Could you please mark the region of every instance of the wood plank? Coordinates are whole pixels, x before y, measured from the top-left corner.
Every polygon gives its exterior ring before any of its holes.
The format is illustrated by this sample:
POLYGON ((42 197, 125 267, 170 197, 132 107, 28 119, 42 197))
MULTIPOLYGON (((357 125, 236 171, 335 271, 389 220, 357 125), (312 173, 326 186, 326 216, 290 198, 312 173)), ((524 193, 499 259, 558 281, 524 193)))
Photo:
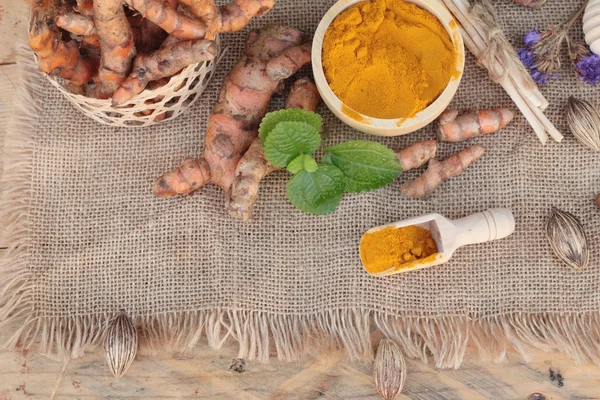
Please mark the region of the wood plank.
MULTIPOLYGON (((8 352, 0 353, 0 399, 41 398, 50 398, 54 392, 55 398, 103 398, 110 397, 142 399, 191 397, 213 399, 281 400, 286 399, 380 399, 373 384, 370 364, 346 362, 340 352, 321 355, 319 360, 307 360, 291 363, 273 361, 268 364, 247 362, 245 372, 237 373, 229 370, 230 361, 235 355, 235 349, 231 346, 217 353, 203 345, 184 356, 176 356, 138 357, 124 378, 116 379, 111 376, 100 353, 91 354, 66 363, 30 353, 8 352)), ((437 370, 418 361, 409 360, 407 382, 401 399, 425 400, 496 399, 510 400, 525 399, 534 392, 542 393, 548 399, 600 399, 600 370, 594 366, 577 367, 561 355, 538 353, 532 365, 516 361, 508 363, 483 365, 469 361, 457 370, 437 370), (557 380, 550 380, 549 368, 562 375, 563 387, 559 386, 557 380)))
POLYGON ((2 0, 0 7, 0 64, 15 62, 15 54, 14 49, 16 43, 25 39, 27 35, 29 16, 29 8, 24 0, 2 0))
MULTIPOLYGON (((10 116, 14 109, 13 98, 15 93, 16 83, 18 80, 18 68, 16 64, 8 64, 4 65, 0 65, 0 155, 2 154, 3 146, 3 135, 10 116)), ((6 248, 6 241, 3 236, 2 229, 0 229, 0 248, 6 248)), ((3 169, 3 158, 0 156, 0 176, 3 169)))

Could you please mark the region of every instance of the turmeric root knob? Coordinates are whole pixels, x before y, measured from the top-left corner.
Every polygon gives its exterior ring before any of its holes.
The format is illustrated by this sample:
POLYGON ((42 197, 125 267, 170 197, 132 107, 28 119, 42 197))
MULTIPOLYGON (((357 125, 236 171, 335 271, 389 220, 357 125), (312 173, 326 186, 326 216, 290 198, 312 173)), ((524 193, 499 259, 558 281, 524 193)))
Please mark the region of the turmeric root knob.
POLYGON ((112 101, 113 106, 117 106, 121 105, 144 90, 150 81, 158 80, 175 74, 188 65, 203 61, 214 59, 217 49, 215 42, 207 40, 196 40, 194 41, 185 41, 177 42, 171 46, 163 47, 151 53, 138 55, 135 61, 133 70, 131 73, 114 93, 112 101))
POLYGON ((514 115, 510 110, 500 108, 492 110, 480 110, 468 111, 460 115, 457 110, 446 110, 439 118, 439 126, 438 137, 440 141, 451 142, 458 142, 470 139, 480 135, 493 133, 506 126, 513 119, 514 115))
POLYGON ((50 28, 46 21, 36 21, 32 26, 29 33, 29 44, 38 57, 38 63, 41 71, 49 74, 55 72, 60 76, 77 85, 82 85, 88 82, 92 77, 97 66, 93 61, 88 58, 81 55, 77 44, 73 39, 67 42, 62 41, 60 32, 54 28, 50 28))
POLYGON ((407 171, 412 169, 419 168, 430 160, 436 158, 437 146, 437 142, 433 139, 428 141, 424 141, 418 142, 397 152, 397 157, 402 167, 402 171, 407 171))
POLYGON ((132 29, 128 21, 120 0, 94 0, 93 7, 94 23, 100 40, 101 54, 101 65, 95 80, 96 86, 92 96, 100 98, 109 98, 120 85, 127 75, 129 71, 136 52, 134 45, 132 29))
POLYGON ((95 24, 92 18, 87 16, 75 13, 71 13, 69 14, 65 14, 55 17, 55 24, 59 27, 71 33, 78 35, 87 36, 91 35, 96 34, 95 24))
POLYGON ((189 39, 201 39, 205 37, 206 31, 206 27, 204 23, 187 17, 179 13, 166 1, 152 0, 125 0, 128 5, 138 11, 143 17, 148 19, 170 34, 180 39, 188 40, 189 39))
MULTIPOLYGON (((232 185, 230 199, 227 205, 227 209, 231 217, 245 222, 249 222, 253 220, 253 208, 258 195, 260 182, 270 173, 280 169, 267 161, 264 152, 264 148, 259 138, 256 138, 250 147, 242 157, 237 165, 235 172, 235 179, 232 185)), ((314 83, 309 78, 301 78, 294 83, 290 91, 286 104, 286 108, 297 108, 311 111, 315 111, 321 99, 319 92, 314 83)))
POLYGON ((203 186, 210 181, 210 168, 207 162, 203 159, 196 160, 191 158, 185 160, 181 166, 163 175, 156 180, 154 188, 154 194, 158 197, 168 197, 180 194, 188 194, 203 186))
POLYGON ((285 109, 293 108, 300 109, 314 112, 321 100, 321 97, 315 84, 309 78, 301 78, 295 81, 290 90, 290 93, 286 101, 285 109))

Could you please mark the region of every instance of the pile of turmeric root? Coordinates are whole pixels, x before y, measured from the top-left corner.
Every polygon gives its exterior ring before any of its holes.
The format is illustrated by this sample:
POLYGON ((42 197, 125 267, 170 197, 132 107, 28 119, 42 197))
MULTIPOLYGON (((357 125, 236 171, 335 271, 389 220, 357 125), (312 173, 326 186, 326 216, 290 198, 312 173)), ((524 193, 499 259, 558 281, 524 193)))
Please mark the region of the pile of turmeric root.
MULTIPOLYGON (((268 26, 260 30, 251 32, 248 38, 246 51, 223 81, 218 101, 210 114, 205 135, 204 151, 202 157, 186 159, 180 166, 159 177, 154 184, 154 193, 159 197, 168 197, 188 194, 210 183, 216 184, 225 192, 228 213, 236 219, 250 222, 253 218, 253 207, 258 195, 260 182, 267 174, 280 169, 266 160, 263 146, 258 135, 259 126, 265 115, 272 96, 281 91, 286 80, 311 61, 310 46, 302 43, 302 34, 295 29, 279 26, 268 26)), ((461 173, 484 154, 485 150, 479 145, 471 146, 441 162, 436 161, 437 141, 431 140, 416 143, 397 153, 397 158, 404 171, 420 167, 429 162, 429 166, 422 176, 402 186, 402 191, 408 198, 427 198, 443 182, 461 173)), ((507 125, 513 119, 513 113, 504 109, 483 111, 473 111, 460 114, 454 111, 447 111, 439 119, 438 140, 448 142, 464 141, 480 135, 492 133, 507 125)), ((292 84, 286 107, 315 111, 321 99, 314 83, 307 78, 301 78, 292 84)))
POLYGON ((60 76, 68 82, 68 88, 71 92, 101 99, 112 99, 112 106, 121 106, 148 87, 156 88, 168 82, 167 78, 176 74, 188 65, 214 59, 218 50, 214 40, 217 33, 238 31, 247 25, 252 17, 267 13, 274 6, 274 0, 235 0, 218 8, 213 0, 120 0, 27 0, 36 12, 29 33, 29 44, 36 54, 40 68, 43 72, 60 76))

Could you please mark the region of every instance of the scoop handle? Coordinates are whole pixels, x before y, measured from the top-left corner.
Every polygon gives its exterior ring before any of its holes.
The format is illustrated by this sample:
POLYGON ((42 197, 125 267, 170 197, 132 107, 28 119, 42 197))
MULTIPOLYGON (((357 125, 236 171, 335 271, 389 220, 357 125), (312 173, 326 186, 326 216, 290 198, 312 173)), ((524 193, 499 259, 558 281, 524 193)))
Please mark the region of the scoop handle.
POLYGON ((502 209, 492 209, 471 215, 464 218, 453 221, 453 223, 458 230, 458 247, 466 245, 486 242, 507 237, 515 231, 515 221, 511 210, 504 208, 502 209))

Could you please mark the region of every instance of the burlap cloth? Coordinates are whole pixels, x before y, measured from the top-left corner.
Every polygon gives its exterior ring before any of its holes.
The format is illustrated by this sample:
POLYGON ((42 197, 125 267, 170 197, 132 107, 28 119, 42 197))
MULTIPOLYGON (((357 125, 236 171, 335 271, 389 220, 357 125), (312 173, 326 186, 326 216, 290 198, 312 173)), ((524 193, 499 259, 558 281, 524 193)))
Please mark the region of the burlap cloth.
MULTIPOLYGON (((223 193, 213 185, 187 197, 156 199, 151 192, 154 178, 189 156, 201 154, 207 117, 224 77, 242 51, 247 30, 223 36, 227 52, 202 100, 175 121, 144 129, 113 129, 98 124, 80 114, 26 62, 22 64, 24 90, 17 96, 21 108, 5 139, 6 172, 3 178, 4 216, 11 248, 3 261, 7 277, 0 310, 3 321, 19 320, 19 329, 7 344, 39 342, 43 351, 75 355, 100 342, 107 321, 122 308, 134 318, 143 336, 142 345, 181 350, 203 339, 216 348, 228 341, 239 343, 241 357, 267 359, 270 352, 288 360, 318 349, 317 345, 343 345, 351 358, 372 358, 369 334, 373 325, 400 343, 409 357, 431 358, 440 368, 460 366, 466 347, 473 341, 483 356, 501 359, 507 346, 516 346, 525 356, 532 347, 561 350, 578 361, 600 363, 600 264, 600 213, 592 200, 600 188, 600 155, 580 145, 567 130, 563 109, 569 94, 600 104, 599 90, 579 83, 566 65, 561 78, 541 88, 551 104, 546 114, 566 136, 564 142, 541 145, 521 115, 499 133, 471 141, 487 147, 488 153, 465 173, 441 186, 429 201, 403 199, 399 186, 423 171, 405 173, 397 183, 370 193, 346 195, 339 209, 332 216, 309 216, 292 207, 285 197, 286 172, 274 173, 262 185, 253 225, 232 221, 225 211, 223 193), (505 240, 460 249, 447 265, 385 278, 371 277, 362 269, 358 255, 359 237, 370 227, 435 211, 453 219, 494 207, 510 207, 516 218, 516 232, 505 240), (580 216, 591 244, 591 265, 582 272, 563 266, 552 254, 543 229, 552 205, 580 216)), ((502 25, 517 47, 525 30, 564 21, 581 1, 550 1, 542 10, 533 12, 506 1, 496 1, 502 25)), ((493 84, 469 54, 463 80, 452 106, 458 108, 515 107, 500 87, 493 84)), ((270 22, 298 27, 310 35, 333 1, 312 0, 300 2, 279 0, 270 14, 251 23, 252 29, 270 22)), ((435 137, 433 124, 409 136, 386 139, 368 137, 346 126, 321 105, 329 134, 326 145, 353 139, 377 140, 398 150, 418 140, 435 137)), ((440 158, 446 158, 469 144, 440 144, 440 158)), ((281 96, 273 100, 273 108, 281 107, 281 96)))

